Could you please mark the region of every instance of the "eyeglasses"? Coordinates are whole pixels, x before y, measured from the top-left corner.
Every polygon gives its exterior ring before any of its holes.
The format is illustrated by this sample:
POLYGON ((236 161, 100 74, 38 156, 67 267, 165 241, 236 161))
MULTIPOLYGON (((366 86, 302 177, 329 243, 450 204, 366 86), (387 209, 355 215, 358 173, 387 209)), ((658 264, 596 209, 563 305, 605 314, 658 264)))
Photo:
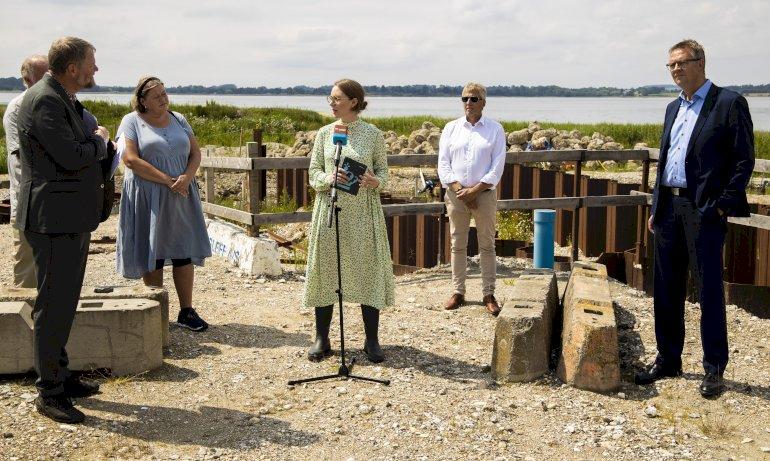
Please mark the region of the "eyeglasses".
POLYGON ((327 96, 327 98, 326 98, 329 103, 338 103, 343 100, 351 100, 351 98, 342 98, 331 96, 327 96))
POLYGON ((673 62, 665 65, 666 67, 669 71, 674 70, 678 65, 680 69, 684 69, 687 67, 688 63, 693 62, 699 61, 702 59, 700 58, 692 58, 694 59, 689 59, 678 61, 673 62))
POLYGON ((469 101, 475 103, 479 101, 484 98, 473 96, 463 96, 462 95, 461 100, 463 103, 467 103, 469 101))

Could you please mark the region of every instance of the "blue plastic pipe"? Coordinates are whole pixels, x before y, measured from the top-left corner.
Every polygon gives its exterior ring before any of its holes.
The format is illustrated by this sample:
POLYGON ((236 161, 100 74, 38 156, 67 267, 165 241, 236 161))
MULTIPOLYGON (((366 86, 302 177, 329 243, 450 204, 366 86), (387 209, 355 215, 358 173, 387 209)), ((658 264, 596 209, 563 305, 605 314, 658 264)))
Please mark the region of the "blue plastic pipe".
POLYGON ((554 225, 556 213, 555 210, 545 209, 536 209, 534 212, 534 249, 533 262, 534 268, 538 268, 553 269, 554 261, 554 225))

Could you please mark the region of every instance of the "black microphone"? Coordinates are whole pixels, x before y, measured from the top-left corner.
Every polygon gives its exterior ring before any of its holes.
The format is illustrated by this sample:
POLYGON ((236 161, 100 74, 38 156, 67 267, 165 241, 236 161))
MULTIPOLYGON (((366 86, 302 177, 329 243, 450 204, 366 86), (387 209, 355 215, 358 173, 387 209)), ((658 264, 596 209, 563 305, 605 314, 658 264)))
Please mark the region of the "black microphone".
POLYGON ((339 124, 334 126, 333 130, 332 141, 335 146, 334 163, 334 177, 332 187, 330 193, 330 205, 327 222, 328 222, 328 228, 332 226, 333 213, 336 207, 337 195, 337 172, 340 162, 342 147, 347 144, 348 138, 347 131, 347 126, 339 124))

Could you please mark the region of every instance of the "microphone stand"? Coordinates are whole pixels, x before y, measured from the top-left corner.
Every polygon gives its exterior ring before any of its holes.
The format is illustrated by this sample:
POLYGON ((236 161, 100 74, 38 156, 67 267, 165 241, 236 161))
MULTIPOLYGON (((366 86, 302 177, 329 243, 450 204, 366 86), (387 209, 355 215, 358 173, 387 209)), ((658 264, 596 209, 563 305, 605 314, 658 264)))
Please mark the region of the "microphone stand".
POLYGON ((342 143, 336 143, 334 162, 334 177, 330 194, 330 205, 327 222, 330 229, 334 220, 335 227, 338 289, 337 289, 340 323, 340 366, 336 374, 332 374, 296 380, 290 380, 287 385, 293 385, 311 382, 326 380, 340 377, 350 379, 354 379, 388 385, 390 384, 390 380, 384 380, 356 375, 352 374, 351 371, 355 362, 355 358, 351 359, 350 364, 346 364, 345 353, 344 330, 343 295, 341 273, 340 236, 339 235, 339 213, 341 210, 337 203, 337 170, 339 166, 342 147, 342 143))
POLYGON ((337 190, 338 178, 337 171, 339 167, 342 147, 342 143, 337 142, 339 143, 335 143, 334 168, 334 174, 332 186, 330 192, 330 207, 328 212, 327 221, 327 227, 332 228, 332 221, 334 213, 337 211, 337 190))

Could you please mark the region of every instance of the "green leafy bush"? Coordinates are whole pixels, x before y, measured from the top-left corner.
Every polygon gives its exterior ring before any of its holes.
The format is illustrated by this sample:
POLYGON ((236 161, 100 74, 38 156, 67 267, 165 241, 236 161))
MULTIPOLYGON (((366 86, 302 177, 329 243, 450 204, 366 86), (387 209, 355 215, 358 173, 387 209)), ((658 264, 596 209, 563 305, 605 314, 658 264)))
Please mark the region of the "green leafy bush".
POLYGON ((506 240, 517 240, 531 242, 533 237, 533 213, 529 210, 513 210, 509 211, 502 211, 498 212, 497 220, 498 230, 498 238, 506 240))

